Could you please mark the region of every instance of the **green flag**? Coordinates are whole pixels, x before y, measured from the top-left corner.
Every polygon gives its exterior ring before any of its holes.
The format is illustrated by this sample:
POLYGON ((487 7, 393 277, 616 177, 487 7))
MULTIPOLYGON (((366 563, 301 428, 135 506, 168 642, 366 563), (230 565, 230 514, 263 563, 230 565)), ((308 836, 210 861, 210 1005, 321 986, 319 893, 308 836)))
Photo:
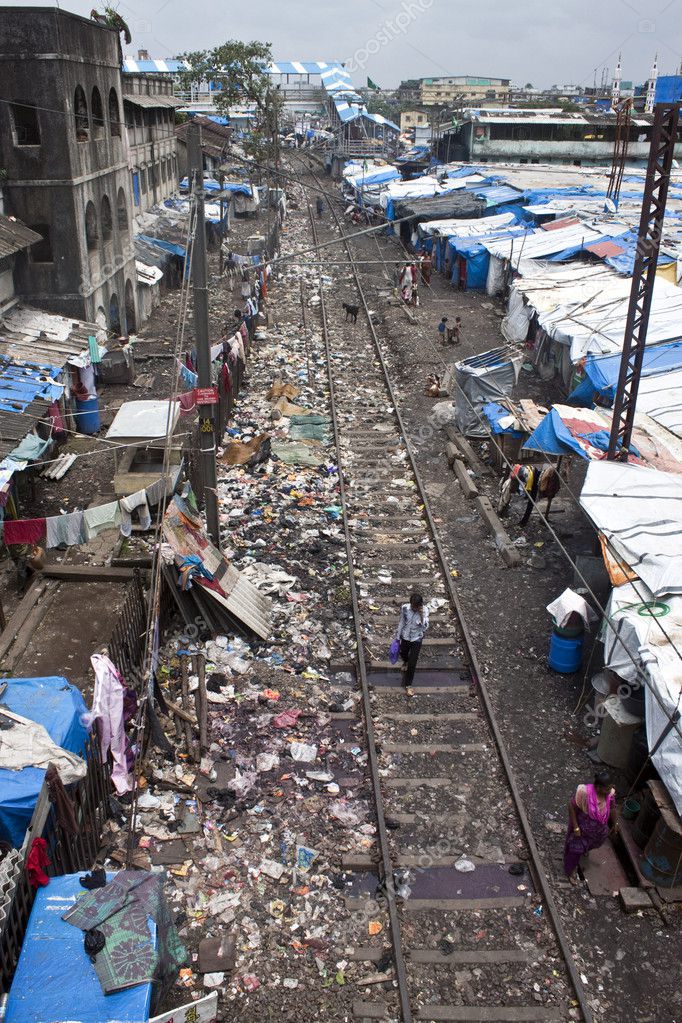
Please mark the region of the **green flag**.
POLYGON ((375 91, 381 91, 380 87, 375 83, 370 79, 372 78, 367 77, 367 87, 375 91))

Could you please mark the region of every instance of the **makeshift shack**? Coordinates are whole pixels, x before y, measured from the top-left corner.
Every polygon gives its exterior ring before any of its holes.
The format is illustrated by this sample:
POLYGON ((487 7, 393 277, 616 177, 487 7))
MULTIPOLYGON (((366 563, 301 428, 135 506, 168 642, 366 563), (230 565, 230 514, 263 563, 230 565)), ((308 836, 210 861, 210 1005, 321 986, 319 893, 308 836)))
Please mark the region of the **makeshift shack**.
POLYGON ((114 482, 114 492, 119 497, 126 497, 151 486, 164 475, 164 450, 167 436, 172 437, 169 467, 170 483, 175 486, 182 466, 183 452, 182 438, 175 436, 180 416, 180 402, 150 400, 124 402, 117 413, 105 438, 117 446, 114 450, 115 469, 114 482))
MULTIPOLYGON (((7 743, 0 745, 0 838, 16 847, 21 846, 41 790, 50 755, 50 747, 44 743, 47 736, 53 745, 52 750, 57 754, 59 750, 81 757, 89 734, 80 721, 88 709, 80 692, 63 677, 54 676, 39 678, 12 678, 3 680, 1 685, 5 687, 0 697, 0 722, 13 723, 3 735, 13 732, 17 729, 16 715, 40 727, 40 731, 25 732, 31 743, 27 756, 43 766, 26 765, 16 770, 14 763, 26 763, 26 755, 19 761, 17 751, 7 743)), ((85 764, 82 763, 81 776, 85 774, 85 764)))
POLYGON ((523 359, 522 354, 507 346, 502 346, 457 362, 454 368, 456 385, 455 394, 456 420, 459 430, 465 435, 484 438, 489 434, 482 412, 483 406, 492 401, 499 401, 510 394, 516 384, 523 359))

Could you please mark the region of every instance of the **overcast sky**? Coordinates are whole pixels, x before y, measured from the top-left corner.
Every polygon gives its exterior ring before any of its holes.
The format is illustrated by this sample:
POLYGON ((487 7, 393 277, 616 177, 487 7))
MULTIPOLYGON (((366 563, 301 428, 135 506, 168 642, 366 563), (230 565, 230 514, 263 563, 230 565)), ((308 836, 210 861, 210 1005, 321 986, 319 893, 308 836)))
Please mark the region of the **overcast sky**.
MULTIPOLYGON (((647 78, 654 54, 658 52, 660 73, 675 73, 682 62, 682 0, 481 0, 343 0, 260 0, 252 4, 205 0, 110 0, 128 23, 134 40, 125 55, 135 56, 138 48, 146 48, 152 57, 170 57, 187 50, 208 48, 230 38, 270 41, 275 60, 341 60, 351 62, 355 85, 363 85, 368 74, 380 87, 395 87, 402 78, 461 74, 512 78, 514 85, 530 82, 537 87, 571 83, 592 84, 596 67, 598 82, 605 67, 611 78, 620 50, 623 54, 623 79, 640 82, 647 78)), ((93 0, 70 0, 61 7, 88 16, 93 0)), ((10 6, 35 6, 35 0, 25 0, 10 6)))

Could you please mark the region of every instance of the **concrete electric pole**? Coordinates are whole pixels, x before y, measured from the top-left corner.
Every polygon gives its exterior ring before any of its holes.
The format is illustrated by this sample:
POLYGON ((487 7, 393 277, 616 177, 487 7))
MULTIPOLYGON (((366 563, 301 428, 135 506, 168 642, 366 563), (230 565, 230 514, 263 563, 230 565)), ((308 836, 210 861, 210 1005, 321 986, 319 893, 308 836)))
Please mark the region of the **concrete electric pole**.
POLYGON ((203 164, 200 126, 190 121, 187 134, 189 162, 196 212, 196 225, 192 259, 193 308, 197 357, 198 383, 196 399, 198 405, 200 446, 205 508, 208 532, 216 546, 220 546, 219 516, 218 512, 215 419, 214 411, 217 403, 217 389, 212 385, 209 329, 206 233, 204 203, 203 164))

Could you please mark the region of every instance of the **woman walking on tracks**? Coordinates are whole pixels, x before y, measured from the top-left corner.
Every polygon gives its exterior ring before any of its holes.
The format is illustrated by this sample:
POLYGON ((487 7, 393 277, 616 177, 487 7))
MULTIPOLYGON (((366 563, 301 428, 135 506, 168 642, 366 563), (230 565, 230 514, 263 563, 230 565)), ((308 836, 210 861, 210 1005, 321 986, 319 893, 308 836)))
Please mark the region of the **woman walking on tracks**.
POLYGON ((607 839, 610 827, 615 830, 617 826, 617 814, 615 802, 615 791, 611 785, 609 772, 601 770, 595 776, 593 784, 579 785, 568 805, 569 821, 564 850, 564 868, 569 880, 574 886, 578 884, 577 870, 582 857, 592 849, 600 847, 607 839))
POLYGON ((400 643, 400 656, 403 662, 403 683, 409 695, 413 695, 411 689, 422 642, 429 625, 429 619, 428 610, 420 593, 416 592, 410 596, 409 602, 402 605, 396 638, 400 643))

